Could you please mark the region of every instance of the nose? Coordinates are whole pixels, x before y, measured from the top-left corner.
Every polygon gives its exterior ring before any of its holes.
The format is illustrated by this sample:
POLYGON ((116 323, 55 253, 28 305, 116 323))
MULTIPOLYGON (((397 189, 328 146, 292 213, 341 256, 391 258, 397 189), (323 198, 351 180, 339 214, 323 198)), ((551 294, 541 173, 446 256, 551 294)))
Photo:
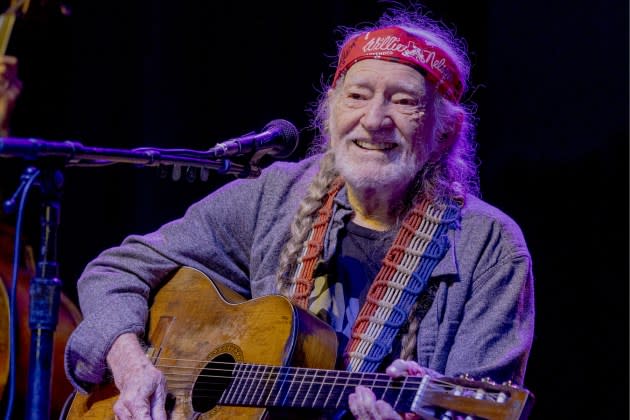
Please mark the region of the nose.
POLYGON ((372 98, 364 109, 365 111, 361 119, 361 123, 366 130, 371 131, 375 131, 387 128, 391 128, 393 125, 393 120, 390 114, 390 107, 388 102, 383 98, 376 97, 372 98))

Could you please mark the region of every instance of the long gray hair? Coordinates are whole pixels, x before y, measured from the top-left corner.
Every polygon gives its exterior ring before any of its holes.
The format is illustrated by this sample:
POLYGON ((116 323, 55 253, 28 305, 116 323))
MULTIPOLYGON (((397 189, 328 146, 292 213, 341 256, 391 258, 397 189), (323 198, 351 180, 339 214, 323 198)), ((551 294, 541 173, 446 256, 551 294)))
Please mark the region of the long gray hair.
MULTIPOLYGON (((411 196, 416 197, 421 195, 434 201, 441 201, 445 199, 463 199, 466 194, 478 195, 478 180, 475 156, 473 107, 450 101, 440 94, 436 94, 434 109, 436 114, 435 137, 438 141, 452 128, 454 115, 461 115, 459 130, 449 149, 439 158, 426 164, 416 177, 411 196)), ((291 227, 291 235, 280 257, 278 276, 278 285, 281 291, 286 292, 291 283, 300 255, 319 209, 333 181, 337 176, 335 168, 334 155, 329 148, 328 120, 330 116, 331 98, 335 96, 327 94, 332 84, 324 82, 318 101, 313 107, 312 127, 316 130, 316 140, 309 153, 323 153, 320 169, 301 204, 291 227)), ((459 70, 465 89, 469 78, 470 64, 463 41, 456 37, 453 32, 442 24, 428 17, 419 7, 413 8, 393 7, 385 12, 376 24, 350 28, 341 26, 342 39, 338 44, 338 56, 347 41, 361 33, 391 26, 396 26, 433 42, 448 53, 459 70)), ((339 89, 344 85, 341 78, 333 89, 339 89)))

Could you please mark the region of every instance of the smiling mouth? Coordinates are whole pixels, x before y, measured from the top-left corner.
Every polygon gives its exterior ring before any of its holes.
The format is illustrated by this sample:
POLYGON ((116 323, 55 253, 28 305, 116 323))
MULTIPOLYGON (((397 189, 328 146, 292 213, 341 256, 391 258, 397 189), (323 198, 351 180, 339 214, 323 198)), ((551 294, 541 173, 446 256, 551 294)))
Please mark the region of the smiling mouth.
POLYGON ((359 140, 353 140, 353 143, 359 147, 365 150, 370 150, 385 151, 393 149, 397 146, 395 143, 375 143, 367 142, 359 140))

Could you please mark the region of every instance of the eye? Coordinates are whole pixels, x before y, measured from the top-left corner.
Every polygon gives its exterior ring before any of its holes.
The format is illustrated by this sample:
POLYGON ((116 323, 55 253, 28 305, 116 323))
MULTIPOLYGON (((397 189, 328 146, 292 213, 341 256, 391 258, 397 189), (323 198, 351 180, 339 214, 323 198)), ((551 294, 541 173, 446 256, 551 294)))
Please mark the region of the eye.
POLYGON ((344 91, 342 104, 350 108, 359 108, 364 106, 372 95, 370 91, 365 89, 357 88, 351 88, 344 91))
POLYGON ((349 99, 356 100, 360 100, 365 98, 366 97, 362 94, 358 92, 348 92, 347 94, 347 98, 349 99))
POLYGON ((409 96, 404 95, 406 96, 397 96, 393 98, 392 97, 392 102, 398 105, 407 106, 418 106, 420 101, 416 98, 409 96))

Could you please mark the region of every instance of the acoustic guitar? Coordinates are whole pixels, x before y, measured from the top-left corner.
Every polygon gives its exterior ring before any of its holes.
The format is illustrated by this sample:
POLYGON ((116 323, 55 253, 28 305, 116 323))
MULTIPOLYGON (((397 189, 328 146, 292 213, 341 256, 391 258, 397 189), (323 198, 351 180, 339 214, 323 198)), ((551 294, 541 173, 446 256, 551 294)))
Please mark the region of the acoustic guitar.
MULTIPOLYGON (((268 415, 272 418, 304 418, 321 415, 323 410, 336 410, 347 408, 348 396, 358 384, 372 388, 378 398, 386 400, 399 412, 414 412, 427 419, 435 419, 462 414, 490 420, 526 419, 534 401, 530 391, 507 384, 498 385, 491 382, 457 378, 412 377, 393 379, 385 374, 351 372, 332 370, 336 356, 336 335, 329 326, 307 312, 293 305, 284 297, 275 295, 246 300, 234 292, 213 282, 199 271, 185 267, 178 270, 155 295, 150 308, 148 356, 166 377, 168 392, 167 410, 171 419, 260 419, 268 415)), ((76 394, 73 398, 67 414, 67 419, 114 419, 113 406, 119 393, 112 383, 98 386, 90 395, 76 394)))

